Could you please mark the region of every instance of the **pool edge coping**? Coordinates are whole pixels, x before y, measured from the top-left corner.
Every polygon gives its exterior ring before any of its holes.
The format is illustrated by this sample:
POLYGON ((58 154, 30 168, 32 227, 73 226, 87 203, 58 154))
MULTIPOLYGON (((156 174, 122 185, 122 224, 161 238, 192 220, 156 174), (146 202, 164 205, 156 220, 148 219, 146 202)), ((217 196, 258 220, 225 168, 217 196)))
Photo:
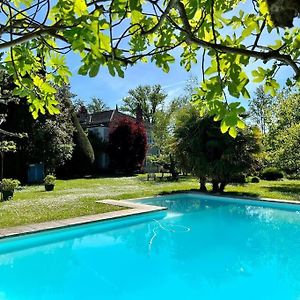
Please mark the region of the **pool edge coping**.
POLYGON ((205 196, 210 197, 216 197, 229 198, 245 200, 249 200, 263 202, 290 204, 300 205, 300 200, 276 199, 278 198, 263 198, 259 197, 257 198, 249 196, 243 196, 233 195, 227 194, 225 195, 221 193, 209 193, 194 191, 177 191, 179 192, 175 192, 167 194, 153 196, 149 196, 136 198, 126 199, 126 201, 130 201, 132 202, 140 200, 144 200, 153 198, 157 198, 167 196, 174 196, 182 194, 193 194, 205 196))
POLYGON ((125 217, 166 210, 168 208, 147 204, 138 203, 135 201, 168 196, 174 196, 182 194, 193 194, 211 197, 209 196, 216 197, 229 198, 255 201, 271 203, 278 203, 298 205, 300 206, 300 201, 271 198, 257 198, 245 196, 229 195, 225 195, 217 193, 211 194, 194 191, 181 191, 168 194, 135 198, 123 200, 106 199, 104 200, 97 200, 96 203, 101 203, 128 208, 120 210, 97 214, 57 220, 10 227, 0 229, 0 240, 5 238, 21 236, 22 235, 31 234, 45 231, 59 229, 86 224, 116 219, 125 217))
POLYGON ((0 240, 7 238, 36 233, 52 230, 59 229, 86 224, 105 221, 117 219, 130 216, 134 216, 138 215, 167 210, 167 208, 165 207, 150 205, 146 204, 136 203, 132 201, 105 199, 107 200, 99 200, 95 203, 102 203, 121 207, 125 207, 125 209, 103 213, 91 215, 87 215, 78 217, 63 219, 31 224, 17 226, 4 228, 0 229, 0 240))

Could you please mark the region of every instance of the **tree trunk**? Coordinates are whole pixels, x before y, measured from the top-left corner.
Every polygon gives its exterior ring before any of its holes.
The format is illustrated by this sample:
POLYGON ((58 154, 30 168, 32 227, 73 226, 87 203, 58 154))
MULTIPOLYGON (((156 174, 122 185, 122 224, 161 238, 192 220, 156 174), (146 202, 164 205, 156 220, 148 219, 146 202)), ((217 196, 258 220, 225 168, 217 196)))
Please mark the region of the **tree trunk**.
POLYGON ((4 153, 2 152, 0 152, 1 156, 1 169, 0 176, 1 178, 0 177, 1 181, 2 181, 4 174, 4 153))
POLYGON ((224 191, 226 185, 226 181, 225 183, 224 181, 220 183, 219 191, 221 192, 225 192, 224 191))
POLYGON ((199 180, 200 184, 200 191, 203 192, 207 192, 206 183, 206 179, 204 178, 200 178, 200 182, 199 180))
POLYGON ((213 187, 212 192, 216 193, 219 192, 219 182, 214 180, 212 182, 213 187))

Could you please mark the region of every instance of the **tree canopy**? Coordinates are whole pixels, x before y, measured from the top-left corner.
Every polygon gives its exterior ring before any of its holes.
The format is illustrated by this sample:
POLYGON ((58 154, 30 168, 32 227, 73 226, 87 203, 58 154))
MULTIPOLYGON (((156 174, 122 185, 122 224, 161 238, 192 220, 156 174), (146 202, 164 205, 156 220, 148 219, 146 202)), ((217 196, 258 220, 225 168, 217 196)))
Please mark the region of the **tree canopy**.
POLYGON ((139 86, 134 89, 130 89, 128 93, 129 95, 122 99, 124 104, 119 109, 126 112, 135 117, 139 108, 143 116, 143 119, 152 124, 155 124, 156 114, 161 109, 164 104, 166 97, 167 99, 167 95, 162 89, 161 85, 157 84, 158 85, 151 86, 149 85, 139 86))
POLYGON ((268 128, 271 122, 272 114, 273 107, 275 102, 273 97, 267 94, 265 94, 262 86, 260 86, 256 89, 255 93, 255 97, 249 101, 249 108, 250 116, 254 123, 258 125, 262 133, 265 134, 268 130, 268 128))
POLYGON ((222 134, 218 127, 220 122, 214 122, 212 117, 208 116, 200 117, 196 110, 192 107, 188 107, 181 110, 177 117, 177 121, 174 133, 176 154, 180 167, 184 170, 191 173, 200 179, 200 187, 202 191, 206 191, 205 182, 209 179, 213 184, 213 191, 223 191, 226 185, 230 182, 234 182, 235 177, 242 175, 249 175, 257 165, 258 159, 257 155, 261 149, 259 131, 251 128, 246 128, 239 131, 235 140, 228 135, 222 134))
POLYGON ((109 109, 109 108, 102 99, 94 97, 92 97, 91 101, 87 105, 87 109, 89 113, 95 113, 104 111, 109 109))
POLYGON ((269 130, 265 138, 265 142, 267 154, 267 160, 270 165, 275 166, 284 171, 289 175, 293 175, 296 177, 300 177, 300 150, 299 152, 300 144, 300 96, 299 92, 283 90, 278 96, 276 100, 276 107, 273 108, 273 116, 272 121, 269 127, 269 130))
POLYGON ((279 85, 275 77, 280 68, 287 66, 293 70, 295 76, 288 79, 287 84, 291 85, 300 79, 299 57, 300 53, 300 30, 298 26, 292 27, 294 17, 299 16, 300 6, 299 2, 294 0, 260 0, 254 1, 232 0, 217 1, 213 0, 170 0, 166 1, 118 0, 105 1, 101 0, 53 0, 3 0, 0 8, 1 20, 0 34, 1 64, 14 78, 16 95, 27 98, 32 113, 35 118, 47 109, 51 114, 58 113, 56 91, 52 83, 59 85, 66 83, 71 75, 64 54, 72 50, 82 58, 78 74, 93 76, 98 74, 100 67, 106 67, 112 76, 124 77, 124 70, 138 61, 146 62, 150 60, 167 73, 171 65, 179 57, 180 63, 186 70, 190 70, 191 65, 200 61, 203 77, 194 100, 201 108, 202 113, 208 113, 215 116, 215 120, 222 120, 221 127, 223 132, 229 131, 232 136, 237 136, 237 128, 244 127, 242 119, 238 116, 245 111, 238 102, 228 103, 226 95, 249 98, 248 85, 250 80, 264 83, 264 91, 274 95, 279 85), (244 69, 256 61, 263 63, 250 76, 244 69))

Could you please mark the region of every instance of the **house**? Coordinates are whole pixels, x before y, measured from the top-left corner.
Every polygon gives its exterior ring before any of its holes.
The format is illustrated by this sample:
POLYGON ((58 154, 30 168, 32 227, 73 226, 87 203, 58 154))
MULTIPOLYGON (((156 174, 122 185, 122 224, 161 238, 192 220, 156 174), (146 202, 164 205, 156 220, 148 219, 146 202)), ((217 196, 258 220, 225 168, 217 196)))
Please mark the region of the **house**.
MULTIPOLYGON (((129 118, 135 122, 143 122, 146 130, 148 150, 147 151, 145 166, 147 165, 147 156, 157 154, 157 150, 154 144, 153 140, 152 127, 150 123, 144 122, 141 109, 137 109, 136 118, 119 111, 117 105, 115 109, 90 114, 84 106, 78 113, 78 118, 83 128, 95 134, 101 141, 105 142, 109 142, 109 133, 112 128, 121 120, 125 118, 129 118)), ((108 169, 109 165, 109 159, 108 155, 105 151, 101 151, 101 153, 95 153, 96 159, 96 163, 98 168, 103 170, 108 169)))

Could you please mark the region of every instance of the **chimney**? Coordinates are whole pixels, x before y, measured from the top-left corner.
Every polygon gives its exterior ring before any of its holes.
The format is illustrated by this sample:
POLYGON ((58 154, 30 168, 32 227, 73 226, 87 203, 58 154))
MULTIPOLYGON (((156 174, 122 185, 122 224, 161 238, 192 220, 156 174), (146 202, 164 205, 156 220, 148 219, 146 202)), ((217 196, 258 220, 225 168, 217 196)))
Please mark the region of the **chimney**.
POLYGON ((116 107, 115 109, 118 113, 118 105, 116 103, 116 107))

